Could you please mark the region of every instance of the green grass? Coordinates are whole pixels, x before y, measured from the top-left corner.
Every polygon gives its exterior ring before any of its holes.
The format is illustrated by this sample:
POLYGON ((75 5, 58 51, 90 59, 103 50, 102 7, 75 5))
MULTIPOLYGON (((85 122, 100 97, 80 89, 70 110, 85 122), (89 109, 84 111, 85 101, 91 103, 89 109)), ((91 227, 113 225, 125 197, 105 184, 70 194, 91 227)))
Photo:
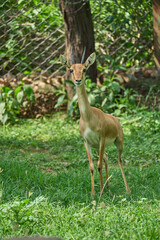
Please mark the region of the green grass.
POLYGON ((126 194, 122 176, 116 160, 116 149, 114 145, 108 148, 109 163, 110 189, 105 191, 103 196, 100 199, 99 175, 96 168, 97 164, 97 157, 95 152, 93 151, 95 166, 95 183, 96 197, 94 202, 91 197, 90 174, 88 161, 83 144, 83 141, 78 132, 78 122, 70 121, 65 120, 65 116, 58 114, 49 119, 33 120, 23 120, 18 124, 0 128, 0 234, 0 238, 4 238, 12 236, 37 235, 50 236, 60 236, 64 239, 142 239, 160 239, 160 149, 159 145, 160 141, 159 133, 160 125, 160 116, 158 112, 139 111, 134 115, 123 115, 120 120, 125 134, 124 141, 124 149, 123 158, 126 177, 132 193, 129 195, 126 194))

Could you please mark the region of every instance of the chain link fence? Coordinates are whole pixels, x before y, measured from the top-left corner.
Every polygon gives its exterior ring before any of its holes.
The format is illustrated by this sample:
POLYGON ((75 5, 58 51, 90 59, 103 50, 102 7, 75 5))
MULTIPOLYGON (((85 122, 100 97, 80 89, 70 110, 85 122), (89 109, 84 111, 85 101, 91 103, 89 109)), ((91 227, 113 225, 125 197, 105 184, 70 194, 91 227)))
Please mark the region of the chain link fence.
MULTIPOLYGON (((65 47, 64 25, 58 1, 52 0, 30 0, 27 2, 23 0, 2 0, 0 4, 0 78, 9 73, 21 78, 21 74, 26 75, 30 75, 35 72, 37 76, 45 72, 50 76, 62 75, 62 67, 59 62, 59 54, 64 53, 65 47)), ((95 34, 96 50, 97 54, 98 66, 100 70, 105 66, 118 68, 119 64, 127 67, 138 66, 142 66, 153 63, 153 41, 152 6, 152 1, 142 0, 133 1, 117 0, 99 0, 95 1, 90 1, 95 34)))

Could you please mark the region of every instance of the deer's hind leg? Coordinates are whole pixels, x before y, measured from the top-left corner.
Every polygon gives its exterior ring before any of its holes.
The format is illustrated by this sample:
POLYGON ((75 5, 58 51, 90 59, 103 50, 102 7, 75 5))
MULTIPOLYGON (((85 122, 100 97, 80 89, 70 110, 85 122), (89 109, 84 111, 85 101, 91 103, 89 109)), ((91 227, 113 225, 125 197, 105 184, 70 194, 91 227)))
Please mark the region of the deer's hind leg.
POLYGON ((121 141, 117 138, 115 142, 116 148, 117 146, 118 156, 118 161, 121 171, 122 175, 125 185, 127 193, 130 193, 131 192, 127 182, 123 168, 122 158, 121 157, 123 150, 123 142, 121 141))

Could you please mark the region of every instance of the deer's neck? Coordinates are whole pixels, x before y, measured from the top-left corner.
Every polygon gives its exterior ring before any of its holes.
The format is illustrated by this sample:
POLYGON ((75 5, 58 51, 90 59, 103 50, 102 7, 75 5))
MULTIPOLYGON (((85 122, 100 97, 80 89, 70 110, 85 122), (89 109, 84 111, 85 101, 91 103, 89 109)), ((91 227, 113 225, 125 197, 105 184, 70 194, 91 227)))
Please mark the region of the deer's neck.
POLYGON ((78 102, 81 118, 82 116, 83 120, 88 121, 92 116, 92 110, 90 105, 88 99, 84 84, 80 85, 82 86, 76 87, 76 88, 78 96, 78 102))

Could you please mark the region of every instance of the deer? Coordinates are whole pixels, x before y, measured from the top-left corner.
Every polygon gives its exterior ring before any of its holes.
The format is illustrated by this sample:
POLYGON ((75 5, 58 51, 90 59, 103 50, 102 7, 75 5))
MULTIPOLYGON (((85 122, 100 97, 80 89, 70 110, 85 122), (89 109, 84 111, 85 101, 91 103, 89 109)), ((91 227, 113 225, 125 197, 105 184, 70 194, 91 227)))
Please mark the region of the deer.
POLYGON ((85 87, 85 78, 86 72, 91 65, 95 62, 96 56, 95 51, 90 55, 84 63, 85 53, 85 48, 83 52, 82 58, 80 63, 75 63, 72 52, 72 47, 71 50, 71 55, 72 65, 68 62, 64 55, 61 55, 60 58, 61 63, 66 66, 69 70, 72 76, 72 82, 74 83, 78 97, 78 104, 80 112, 79 129, 80 134, 84 140, 84 144, 86 151, 88 157, 91 177, 91 194, 93 199, 95 197, 94 180, 94 167, 91 148, 95 148, 99 155, 98 162, 98 169, 100 177, 100 192, 102 196, 104 190, 103 186, 102 171, 102 164, 104 160, 107 188, 108 186, 108 157, 106 151, 105 153, 105 148, 114 143, 117 149, 118 157, 118 161, 126 189, 126 193, 130 193, 130 189, 127 183, 123 168, 122 160, 121 156, 123 151, 123 131, 121 126, 117 118, 110 114, 104 113, 101 109, 91 106, 90 106, 87 95, 85 87))

